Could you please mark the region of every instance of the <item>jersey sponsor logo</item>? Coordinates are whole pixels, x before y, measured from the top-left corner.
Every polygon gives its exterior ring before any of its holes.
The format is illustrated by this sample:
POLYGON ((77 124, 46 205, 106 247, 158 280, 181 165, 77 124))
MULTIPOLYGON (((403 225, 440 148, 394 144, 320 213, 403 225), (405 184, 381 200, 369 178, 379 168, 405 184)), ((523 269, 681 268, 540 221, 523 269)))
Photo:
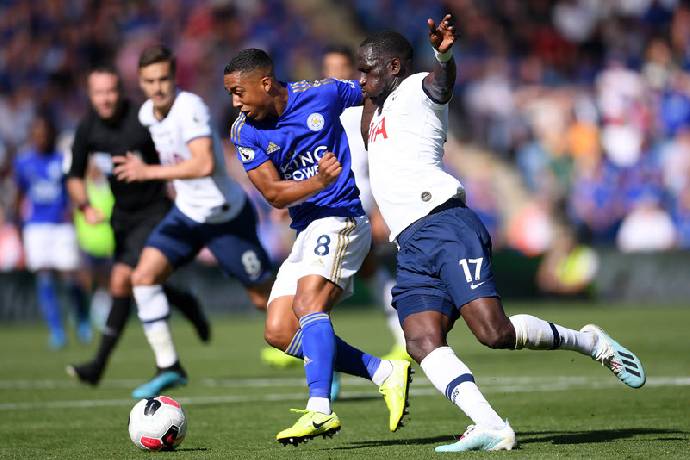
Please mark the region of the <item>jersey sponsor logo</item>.
POLYGON ((388 138, 386 130, 385 121, 385 117, 382 117, 377 123, 370 126, 369 135, 369 142, 375 142, 381 135, 384 140, 388 138))
POLYGON ((328 151, 328 147, 323 145, 316 147, 313 151, 308 151, 294 155, 287 163, 280 166, 279 169, 284 180, 304 180, 317 174, 318 170, 318 163, 323 155, 328 151))
POLYGON ((273 142, 269 142, 268 146, 266 150, 267 154, 269 155, 279 150, 280 150, 280 146, 279 146, 273 142))
POLYGON ((314 112, 308 116, 307 121, 307 125, 310 130, 315 131, 319 131, 323 129, 325 122, 323 115, 317 112, 314 112))
POLYGON ((250 148, 244 147, 238 147, 238 151, 243 162, 249 162, 253 160, 254 160, 255 154, 254 150, 250 148))

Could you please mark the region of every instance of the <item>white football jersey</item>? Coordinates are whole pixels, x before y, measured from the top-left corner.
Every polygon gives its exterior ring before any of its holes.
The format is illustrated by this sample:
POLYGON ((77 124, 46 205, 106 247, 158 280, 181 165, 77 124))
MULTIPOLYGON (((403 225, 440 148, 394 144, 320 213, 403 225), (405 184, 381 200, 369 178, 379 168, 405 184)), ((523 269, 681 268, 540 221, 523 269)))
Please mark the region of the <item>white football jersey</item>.
POLYGON ((163 165, 176 164, 191 158, 191 152, 187 144, 192 140, 199 137, 212 137, 214 166, 210 176, 196 179, 174 180, 173 184, 176 193, 175 204, 182 212, 194 221, 211 223, 228 221, 238 215, 246 201, 246 195, 239 185, 227 175, 221 140, 211 127, 211 122, 208 108, 200 97, 189 92, 179 91, 166 117, 160 120, 155 117, 152 100, 147 100, 139 110, 139 120, 149 130, 163 165))
POLYGON ((372 192, 383 218, 390 229, 392 242, 409 225, 452 197, 458 196, 464 199, 464 188, 458 180, 443 170, 442 159, 444 153, 443 146, 446 140, 449 107, 432 102, 422 89, 422 81, 428 73, 418 73, 407 77, 387 98, 381 111, 375 111, 370 125, 368 145, 369 173, 372 192))
POLYGON ((366 146, 362 137, 360 128, 363 106, 347 107, 342 113, 340 117, 341 123, 347 136, 349 148, 351 155, 351 168, 354 174, 356 184, 360 192, 360 198, 362 206, 368 215, 374 207, 374 202, 369 181, 369 170, 366 146))

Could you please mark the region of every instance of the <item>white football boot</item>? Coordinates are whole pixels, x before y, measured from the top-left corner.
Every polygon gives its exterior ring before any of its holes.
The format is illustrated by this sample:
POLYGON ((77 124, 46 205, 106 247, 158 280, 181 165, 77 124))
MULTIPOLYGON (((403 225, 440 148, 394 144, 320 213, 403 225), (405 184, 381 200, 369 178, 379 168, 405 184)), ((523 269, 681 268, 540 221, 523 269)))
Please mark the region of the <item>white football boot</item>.
POLYGON ((490 451, 507 450, 512 450, 516 445, 515 433, 506 419, 505 427, 499 430, 485 428, 474 425, 470 425, 456 443, 436 447, 435 452, 460 452, 476 450, 490 451))

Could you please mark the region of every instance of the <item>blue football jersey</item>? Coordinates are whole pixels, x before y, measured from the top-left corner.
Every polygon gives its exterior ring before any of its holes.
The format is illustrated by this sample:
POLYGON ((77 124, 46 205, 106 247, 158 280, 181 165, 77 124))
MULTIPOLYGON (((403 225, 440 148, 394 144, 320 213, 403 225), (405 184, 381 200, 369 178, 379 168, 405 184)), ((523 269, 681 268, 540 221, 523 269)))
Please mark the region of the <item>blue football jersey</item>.
POLYGON ((66 183, 62 168, 63 162, 63 156, 56 152, 45 155, 30 151, 18 156, 15 162, 14 172, 17 184, 20 190, 26 195, 28 203, 28 213, 25 217, 25 223, 62 223, 66 221, 69 202, 66 187, 66 183))
POLYGON ((362 98, 361 88, 357 82, 331 79, 287 83, 288 99, 284 113, 278 118, 258 121, 250 120, 242 112, 231 127, 231 139, 236 148, 238 157, 247 172, 270 160, 283 180, 305 180, 317 174, 318 162, 327 151, 334 153, 342 166, 342 172, 330 186, 303 202, 289 208, 293 229, 301 231, 316 219, 329 216, 355 217, 364 215, 351 166, 351 161, 347 138, 340 121, 341 111, 350 106, 361 104, 362 98))

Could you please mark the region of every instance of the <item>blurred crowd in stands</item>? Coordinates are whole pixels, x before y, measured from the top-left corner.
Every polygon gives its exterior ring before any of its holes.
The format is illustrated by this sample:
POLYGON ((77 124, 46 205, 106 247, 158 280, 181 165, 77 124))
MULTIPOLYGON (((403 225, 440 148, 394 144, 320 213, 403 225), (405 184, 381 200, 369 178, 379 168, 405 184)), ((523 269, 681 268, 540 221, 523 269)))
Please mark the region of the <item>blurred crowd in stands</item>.
MULTIPOLYGON (((142 0, 134 1, 46 0, 39 2, 0 0, 0 265, 0 269, 11 269, 21 262, 12 164, 30 146, 31 124, 38 113, 49 113, 65 140, 87 108, 84 86, 85 72, 94 65, 113 62, 123 74, 128 94, 140 98, 136 83, 136 60, 141 49, 153 41, 162 41, 176 49, 180 85, 201 95, 211 107, 220 131, 224 136, 234 115, 222 86, 222 69, 229 57, 244 47, 261 47, 273 54, 277 74, 284 79, 319 78, 319 58, 324 48, 334 42, 356 45, 369 30, 396 28, 414 43, 420 69, 428 68, 434 58, 426 41, 425 18, 440 18, 445 11, 454 12, 461 36, 454 49, 459 71, 451 123, 454 143, 449 143, 447 155, 468 188, 469 204, 479 212, 499 247, 511 247, 529 255, 593 246, 616 247, 626 252, 690 247, 690 3, 682 0, 365 0, 301 2, 297 0, 142 0), (502 165, 500 175, 479 171, 471 175, 462 167, 467 147, 481 151, 481 164, 502 165), (505 187, 513 175, 518 178, 514 187, 505 187), (336 16, 317 13, 337 10, 336 16)), ((261 204, 263 237, 277 259, 286 250, 289 236, 267 205, 261 204)), ((232 166, 234 154, 227 145, 231 169, 246 183, 242 171, 232 166)))

